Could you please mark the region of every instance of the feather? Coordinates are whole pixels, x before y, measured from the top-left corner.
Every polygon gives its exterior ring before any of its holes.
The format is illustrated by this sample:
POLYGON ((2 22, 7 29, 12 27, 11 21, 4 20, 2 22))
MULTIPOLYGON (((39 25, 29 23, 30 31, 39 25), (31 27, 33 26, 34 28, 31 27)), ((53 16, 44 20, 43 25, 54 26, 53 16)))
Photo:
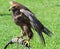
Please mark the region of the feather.
POLYGON ((43 43, 45 44, 45 42, 42 32, 43 30, 41 29, 45 28, 43 26, 37 18, 30 12, 26 10, 22 9, 19 11, 21 12, 27 16, 30 20, 31 25, 38 33, 43 43))

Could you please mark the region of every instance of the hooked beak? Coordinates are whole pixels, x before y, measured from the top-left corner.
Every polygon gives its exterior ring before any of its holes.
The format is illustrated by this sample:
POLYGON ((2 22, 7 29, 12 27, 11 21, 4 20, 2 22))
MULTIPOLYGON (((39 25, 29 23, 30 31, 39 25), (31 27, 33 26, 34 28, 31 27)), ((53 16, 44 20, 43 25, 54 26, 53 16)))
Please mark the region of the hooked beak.
POLYGON ((9 9, 10 12, 12 9, 12 5, 9 9))
POLYGON ((12 0, 8 3, 12 6, 9 8, 9 11, 13 10, 12 9, 13 1, 12 0))

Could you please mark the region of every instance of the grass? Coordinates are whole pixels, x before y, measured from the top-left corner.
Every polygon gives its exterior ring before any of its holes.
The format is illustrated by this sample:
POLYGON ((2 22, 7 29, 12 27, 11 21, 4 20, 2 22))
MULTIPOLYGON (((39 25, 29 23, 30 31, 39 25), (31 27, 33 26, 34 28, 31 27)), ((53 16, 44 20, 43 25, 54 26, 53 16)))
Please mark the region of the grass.
MULTIPOLYGON (((34 36, 32 40, 31 41, 31 45, 33 48, 34 49, 60 49, 60 0, 56 1, 58 0, 18 0, 16 1, 24 5, 30 9, 32 12, 33 10, 33 14, 34 12, 36 16, 47 28, 49 28, 54 34, 51 38, 47 36, 44 34, 44 35, 46 42, 46 46, 44 46, 42 45, 38 35, 33 29, 34 35, 34 36)), ((9 1, 7 0, 0 0, 0 44, 0 49, 3 49, 7 42, 12 38, 20 35, 20 29, 22 28, 20 28, 16 25, 15 24, 13 21, 12 17, 13 16, 9 15, 6 14, 11 14, 12 13, 8 11, 10 4, 9 6, 9 1), (7 15, 1 15, 1 14, 5 14, 7 15)), ((8 48, 6 49, 16 49, 16 44, 15 44, 8 46, 8 48)), ((19 45, 19 49, 22 49, 21 45, 19 45)))

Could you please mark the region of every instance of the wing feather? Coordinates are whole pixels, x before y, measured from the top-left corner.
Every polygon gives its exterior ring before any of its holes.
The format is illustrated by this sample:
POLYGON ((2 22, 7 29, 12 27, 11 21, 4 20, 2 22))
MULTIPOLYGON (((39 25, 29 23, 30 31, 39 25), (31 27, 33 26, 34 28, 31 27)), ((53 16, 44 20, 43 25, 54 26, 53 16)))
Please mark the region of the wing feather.
POLYGON ((30 20, 31 25, 38 33, 43 43, 45 44, 45 42, 42 32, 42 30, 44 27, 36 17, 29 11, 22 9, 19 11, 26 15, 26 18, 27 16, 30 20))

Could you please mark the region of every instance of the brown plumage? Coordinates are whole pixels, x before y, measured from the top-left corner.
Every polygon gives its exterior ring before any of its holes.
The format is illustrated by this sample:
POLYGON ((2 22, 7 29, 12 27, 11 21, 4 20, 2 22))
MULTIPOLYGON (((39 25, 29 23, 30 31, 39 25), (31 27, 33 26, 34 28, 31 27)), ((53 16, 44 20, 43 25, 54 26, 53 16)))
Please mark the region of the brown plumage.
MULTIPOLYGON (((13 19, 15 23, 16 24, 21 27, 22 33, 18 39, 17 40, 17 42, 19 38, 23 38, 23 36, 27 36, 27 37, 24 41, 23 43, 27 43, 25 45, 28 47, 30 48, 28 49, 31 49, 29 45, 30 38, 31 40, 33 36, 33 33, 31 29, 32 28, 37 32, 41 39, 44 44, 45 44, 45 42, 42 32, 43 32, 49 36, 51 36, 52 32, 47 29, 35 16, 29 9, 21 4, 20 4, 16 2, 12 1, 10 2, 11 6, 9 10, 10 11, 12 11, 13 19), (27 45, 28 45, 29 46, 27 46, 27 45)), ((6 45, 4 48, 5 49, 6 49, 6 48, 8 45, 13 43, 16 42, 15 40, 16 38, 15 38, 12 40, 7 44, 6 45)), ((21 40, 20 39, 20 41, 21 41, 21 40)))
POLYGON ((14 22, 19 26, 20 26, 22 31, 22 35, 19 37, 27 36, 26 40, 27 38, 28 42, 33 36, 33 34, 31 28, 35 29, 39 35, 43 43, 45 44, 45 41, 43 36, 42 33, 43 32, 49 36, 52 34, 44 25, 40 22, 30 10, 26 7, 16 2, 12 1, 10 3, 11 5, 10 10, 12 10, 14 22))
POLYGON ((31 27, 30 20, 27 16, 26 18, 26 15, 21 12, 20 13, 20 9, 24 9, 29 11, 31 11, 22 5, 16 2, 10 2, 12 6, 11 8, 10 6, 10 10, 12 10, 13 14, 13 18, 15 23, 19 26, 20 26, 22 31, 22 35, 19 37, 27 36, 27 39, 28 41, 32 38, 33 34, 31 30, 31 27))

